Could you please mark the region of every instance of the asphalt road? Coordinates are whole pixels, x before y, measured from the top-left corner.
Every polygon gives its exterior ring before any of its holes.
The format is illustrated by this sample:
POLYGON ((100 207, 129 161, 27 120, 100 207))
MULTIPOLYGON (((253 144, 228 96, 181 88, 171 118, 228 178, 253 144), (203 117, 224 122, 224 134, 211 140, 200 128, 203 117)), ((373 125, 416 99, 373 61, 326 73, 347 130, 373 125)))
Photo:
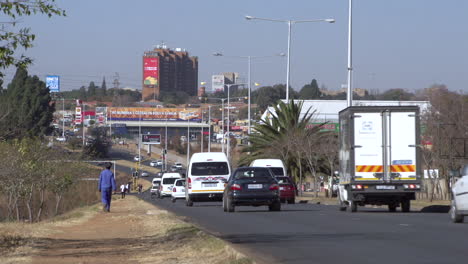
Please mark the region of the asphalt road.
POLYGON ((159 199, 151 199, 149 192, 144 192, 140 197, 164 209, 168 210, 197 225, 208 232, 231 243, 242 252, 252 257, 259 263, 370 263, 374 264, 417 263, 466 263, 468 259, 468 220, 461 224, 450 223, 448 213, 426 213, 414 211, 410 213, 391 213, 384 209, 365 208, 359 207, 358 213, 340 212, 337 206, 310 204, 283 205, 281 212, 269 212, 266 207, 236 207, 236 213, 224 213, 220 202, 197 203, 192 207, 187 207, 182 199, 173 204, 169 198, 159 199))

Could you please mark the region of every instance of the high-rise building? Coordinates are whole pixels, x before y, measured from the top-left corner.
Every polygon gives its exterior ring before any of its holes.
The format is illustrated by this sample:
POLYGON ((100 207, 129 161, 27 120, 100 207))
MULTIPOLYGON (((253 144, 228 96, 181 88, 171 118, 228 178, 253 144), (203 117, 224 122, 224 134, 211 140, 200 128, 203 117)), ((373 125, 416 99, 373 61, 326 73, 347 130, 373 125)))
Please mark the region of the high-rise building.
POLYGON ((161 92, 172 92, 181 91, 193 96, 197 95, 198 79, 198 58, 194 56, 190 57, 188 52, 186 50, 178 48, 174 49, 170 49, 163 45, 161 46, 157 46, 154 50, 144 52, 143 59, 143 82, 142 97, 144 101, 146 101, 159 98, 161 92))

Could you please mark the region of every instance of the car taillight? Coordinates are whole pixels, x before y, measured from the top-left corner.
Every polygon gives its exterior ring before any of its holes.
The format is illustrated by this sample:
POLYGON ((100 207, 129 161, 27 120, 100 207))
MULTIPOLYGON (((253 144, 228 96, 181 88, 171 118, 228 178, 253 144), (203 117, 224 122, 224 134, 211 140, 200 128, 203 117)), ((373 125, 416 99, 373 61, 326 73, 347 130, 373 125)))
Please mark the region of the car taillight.
POLYGON ((278 190, 279 188, 278 184, 272 184, 271 186, 270 184, 269 190, 278 190))
POLYGON ((172 191, 175 192, 177 192, 175 186, 172 191))
POLYGON ((191 189, 192 185, 191 183, 191 179, 189 176, 188 181, 188 189, 191 189))
POLYGON ((241 190, 241 186, 238 184, 234 184, 230 186, 232 187, 229 189, 234 190, 241 190))

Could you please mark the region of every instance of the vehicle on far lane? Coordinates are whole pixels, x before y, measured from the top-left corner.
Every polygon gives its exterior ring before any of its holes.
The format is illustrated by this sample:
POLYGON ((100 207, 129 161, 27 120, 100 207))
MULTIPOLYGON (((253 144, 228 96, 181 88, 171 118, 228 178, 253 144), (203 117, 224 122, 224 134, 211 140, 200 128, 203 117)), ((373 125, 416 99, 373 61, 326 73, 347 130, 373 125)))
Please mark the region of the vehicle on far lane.
POLYGON ((182 169, 183 167, 182 163, 181 162, 177 162, 173 165, 178 169, 182 169))
POLYGON ((453 197, 451 202, 450 217, 453 223, 462 223, 464 220, 464 216, 468 216, 468 165, 465 165, 461 171, 461 178, 456 181, 452 188, 453 197))
POLYGON ((176 202, 176 199, 185 199, 185 179, 177 179, 174 183, 171 195, 172 198, 172 202, 176 202))
POLYGON ((164 163, 160 160, 154 160, 150 162, 149 165, 153 167, 161 167, 163 164, 164 163))
POLYGON ((275 176, 287 176, 287 172, 283 162, 281 159, 255 159, 257 160, 252 161, 250 165, 250 167, 266 167, 270 169, 272 169, 271 170, 275 176))
POLYGON ((182 178, 180 174, 178 173, 164 173, 162 177, 160 189, 160 198, 166 197, 167 196, 171 196, 173 185, 176 180, 182 178))
POLYGON ((272 172, 270 169, 262 167, 240 167, 230 177, 223 194, 223 210, 226 212, 234 212, 236 206, 268 206, 269 211, 280 211, 281 207, 279 185, 272 172))
POLYGON ((279 176, 281 177, 275 177, 278 182, 280 191, 280 198, 281 202, 286 202, 290 204, 294 204, 295 202, 296 192, 297 190, 295 185, 292 180, 288 177, 284 176, 279 176))
POLYGON ((140 156, 135 156, 134 159, 134 161, 140 161, 140 156))

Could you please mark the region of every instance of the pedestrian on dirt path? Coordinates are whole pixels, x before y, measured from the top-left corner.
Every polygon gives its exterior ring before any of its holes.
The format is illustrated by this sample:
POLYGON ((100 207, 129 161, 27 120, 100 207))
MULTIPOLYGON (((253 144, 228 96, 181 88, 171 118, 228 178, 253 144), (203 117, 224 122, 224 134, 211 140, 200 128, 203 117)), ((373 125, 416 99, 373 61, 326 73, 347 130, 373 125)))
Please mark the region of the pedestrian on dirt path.
POLYGON ((120 188, 121 192, 121 197, 122 199, 125 198, 126 189, 125 184, 121 184, 120 188))
POLYGON ((125 187, 126 193, 130 194, 130 183, 127 183, 125 187))
POLYGON ((138 187, 138 193, 141 194, 142 190, 142 186, 143 188, 142 184, 139 184, 138 187))
POLYGON ((103 205, 103 211, 106 212, 110 212, 111 196, 112 198, 112 191, 116 192, 116 184, 115 180, 114 175, 110 169, 113 165, 109 162, 105 163, 105 169, 100 173, 99 182, 98 188, 101 193, 101 198, 103 205))

